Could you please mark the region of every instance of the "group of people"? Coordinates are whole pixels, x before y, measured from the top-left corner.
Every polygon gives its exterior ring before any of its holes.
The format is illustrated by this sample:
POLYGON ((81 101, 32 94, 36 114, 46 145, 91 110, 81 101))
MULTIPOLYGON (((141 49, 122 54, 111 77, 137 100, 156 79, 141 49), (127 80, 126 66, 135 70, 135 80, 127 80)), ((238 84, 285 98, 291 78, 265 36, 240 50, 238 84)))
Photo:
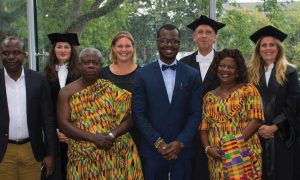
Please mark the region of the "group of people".
POLYGON ((186 27, 193 30, 192 38, 197 46, 197 51, 179 60, 175 59, 180 47, 180 30, 175 26, 168 23, 158 28, 156 42, 159 56, 150 64, 140 67, 136 62, 136 45, 131 33, 124 31, 118 32, 112 40, 109 57, 111 64, 106 67, 101 68, 102 53, 96 48, 85 48, 79 53, 77 48, 80 44, 76 33, 52 33, 47 36, 52 44, 47 64, 42 74, 22 67, 26 55, 23 41, 16 37, 10 36, 3 40, 0 45, 1 59, 4 67, 0 71, 0 133, 0 176, 4 179, 40 179, 41 175, 51 179, 144 179, 148 180, 233 179, 262 179, 266 180, 299 179, 300 173, 296 169, 299 158, 296 140, 299 129, 295 128, 299 110, 299 89, 297 72, 294 65, 288 62, 282 42, 288 36, 274 26, 266 26, 253 33, 249 38, 256 45, 248 65, 240 51, 236 49, 224 49, 217 53, 213 48, 219 30, 226 25, 202 15, 186 27))

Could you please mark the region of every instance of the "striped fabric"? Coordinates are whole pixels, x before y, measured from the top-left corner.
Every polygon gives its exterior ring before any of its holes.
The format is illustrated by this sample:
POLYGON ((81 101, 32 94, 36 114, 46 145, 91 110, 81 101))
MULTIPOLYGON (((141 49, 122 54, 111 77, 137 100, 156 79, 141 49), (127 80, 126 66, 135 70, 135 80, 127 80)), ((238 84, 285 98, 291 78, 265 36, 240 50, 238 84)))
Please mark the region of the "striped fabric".
MULTIPOLYGON (((113 146, 110 150, 105 150, 97 148, 93 143, 85 141, 70 140, 68 148, 68 154, 69 160, 67 168, 67 179, 104 179, 111 180, 115 179, 120 180, 125 180, 132 179, 136 180, 143 179, 141 164, 136 147, 129 133, 127 133, 117 138, 113 146)), ((97 82, 74 94, 70 99, 71 115, 71 121, 76 127, 93 134, 100 133, 106 134, 116 127, 120 125, 121 121, 127 112, 129 112, 131 108, 131 94, 127 91, 119 88, 108 81, 100 79, 97 82)))
POLYGON ((211 92, 207 93, 204 98, 203 111, 203 119, 199 127, 199 130, 208 130, 210 146, 217 147, 221 150, 222 160, 218 162, 209 156, 209 170, 211 179, 228 179, 232 180, 243 179, 261 179, 262 168, 261 151, 261 146, 257 135, 252 136, 246 143, 241 135, 241 133, 247 125, 249 119, 254 119, 263 120, 263 114, 261 100, 259 93, 253 84, 246 84, 234 91, 225 98, 218 97, 211 92))

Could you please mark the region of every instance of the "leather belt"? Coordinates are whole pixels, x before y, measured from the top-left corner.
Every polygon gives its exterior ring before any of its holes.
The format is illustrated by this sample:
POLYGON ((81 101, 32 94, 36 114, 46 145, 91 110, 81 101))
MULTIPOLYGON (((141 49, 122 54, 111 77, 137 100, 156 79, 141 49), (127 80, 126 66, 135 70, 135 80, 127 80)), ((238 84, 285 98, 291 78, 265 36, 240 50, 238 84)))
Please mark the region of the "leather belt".
POLYGON ((20 145, 24 144, 30 141, 30 138, 25 138, 27 139, 13 140, 8 140, 8 143, 20 145))

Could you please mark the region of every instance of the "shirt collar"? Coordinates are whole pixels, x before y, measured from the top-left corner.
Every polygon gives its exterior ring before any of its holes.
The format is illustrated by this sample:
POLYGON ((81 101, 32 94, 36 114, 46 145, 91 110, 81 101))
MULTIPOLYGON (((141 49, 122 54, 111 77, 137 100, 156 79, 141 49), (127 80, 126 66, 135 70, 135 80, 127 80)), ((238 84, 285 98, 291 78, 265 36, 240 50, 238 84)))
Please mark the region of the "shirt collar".
POLYGON ((61 69, 68 69, 69 62, 67 62, 61 65, 57 65, 56 63, 55 67, 56 71, 59 71, 61 69))
MULTIPOLYGON (((24 69, 22 66, 22 71, 20 77, 19 76, 18 80, 22 78, 24 78, 25 74, 24 73, 24 69)), ((5 77, 7 77, 11 79, 12 79, 7 72, 4 66, 4 73, 5 77)))
POLYGON ((214 57, 214 50, 210 50, 212 51, 205 56, 203 56, 198 50, 198 53, 196 57, 196 61, 199 62, 202 60, 206 60, 207 61, 212 62, 212 61, 214 57))
POLYGON ((177 60, 175 59, 171 64, 167 64, 162 61, 163 60, 158 59, 158 62, 161 69, 163 64, 166 65, 171 66, 169 65, 174 65, 175 64, 176 65, 177 64, 177 60))
POLYGON ((264 66, 266 72, 269 71, 271 71, 273 69, 274 65, 274 63, 273 63, 268 66, 264 66))

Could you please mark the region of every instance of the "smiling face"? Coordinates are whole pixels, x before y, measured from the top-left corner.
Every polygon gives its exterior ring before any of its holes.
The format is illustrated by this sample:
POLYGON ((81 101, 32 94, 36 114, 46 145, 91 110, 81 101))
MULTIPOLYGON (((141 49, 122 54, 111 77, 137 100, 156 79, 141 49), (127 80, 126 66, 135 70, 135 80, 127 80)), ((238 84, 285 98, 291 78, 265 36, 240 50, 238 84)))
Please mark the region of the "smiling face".
POLYGON ((69 60, 71 56, 71 52, 72 50, 71 45, 67 42, 58 42, 55 44, 54 51, 59 64, 63 64, 69 60))
POLYGON ((1 57, 3 64, 3 65, 8 73, 9 74, 20 74, 22 70, 23 61, 25 56, 25 53, 20 42, 18 40, 14 39, 12 40, 5 40, 1 45, 1 57))
POLYGON ((201 53, 201 51, 207 52, 209 53, 212 49, 216 39, 216 34, 214 30, 211 26, 203 24, 197 27, 193 33, 193 37, 192 35, 193 41, 195 41, 197 43, 198 49, 201 53))
POLYGON ((223 59, 222 59, 218 65, 217 68, 217 76, 220 82, 220 84, 224 84, 228 85, 229 84, 234 84, 236 83, 236 79, 238 70, 237 69, 237 65, 236 61, 232 58, 231 57, 227 57, 223 59))
POLYGON ((270 36, 266 36, 268 37, 263 37, 260 42, 259 51, 262 58, 264 62, 264 64, 268 66, 269 65, 275 62, 276 58, 278 54, 278 46, 275 38, 270 36))
POLYGON ((170 30, 166 29, 161 29, 158 36, 156 41, 160 57, 160 58, 163 62, 167 64, 171 64, 174 61, 179 50, 180 44, 179 36, 179 32, 175 29, 170 30))
POLYGON ((134 52, 134 48, 132 43, 129 38, 123 37, 119 39, 118 39, 115 44, 112 48, 113 51, 116 57, 117 62, 127 62, 132 60, 133 54, 134 52))

